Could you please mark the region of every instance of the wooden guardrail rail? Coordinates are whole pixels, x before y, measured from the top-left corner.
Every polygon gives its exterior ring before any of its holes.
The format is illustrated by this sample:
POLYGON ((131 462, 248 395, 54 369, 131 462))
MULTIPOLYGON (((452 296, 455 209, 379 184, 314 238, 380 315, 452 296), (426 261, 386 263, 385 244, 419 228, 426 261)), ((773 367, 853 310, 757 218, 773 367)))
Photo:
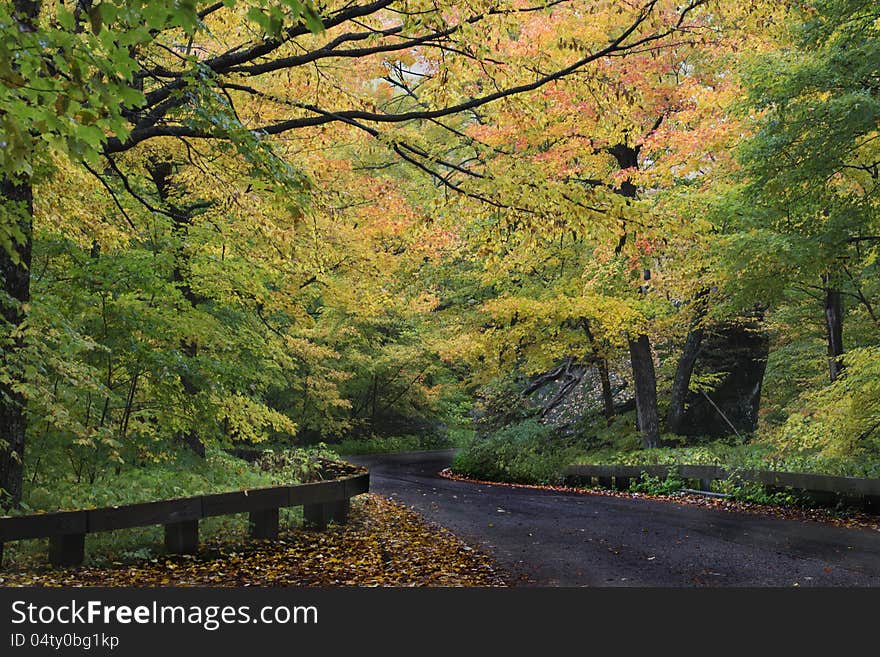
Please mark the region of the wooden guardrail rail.
POLYGON ((319 529, 325 528, 329 522, 343 523, 347 521, 350 498, 369 491, 369 472, 363 472, 320 482, 262 488, 84 510, 66 511, 29 515, 0 517, 0 564, 2 564, 3 543, 14 540, 49 537, 49 561, 56 566, 71 566, 83 563, 85 534, 160 524, 165 526, 165 547, 171 553, 194 553, 197 549, 199 520, 203 518, 247 512, 250 518, 251 537, 275 539, 279 532, 279 508, 303 506, 305 525, 319 529))
POLYGON ((699 481, 701 490, 709 491, 713 481, 730 479, 757 483, 772 489, 790 489, 820 496, 836 496, 862 499, 866 507, 872 510, 880 510, 880 479, 835 476, 763 470, 728 470, 720 466, 700 465, 576 465, 564 469, 565 482, 570 485, 592 486, 594 478, 598 485, 609 488, 628 489, 634 481, 645 475, 665 479, 671 471, 676 471, 682 479, 699 481))

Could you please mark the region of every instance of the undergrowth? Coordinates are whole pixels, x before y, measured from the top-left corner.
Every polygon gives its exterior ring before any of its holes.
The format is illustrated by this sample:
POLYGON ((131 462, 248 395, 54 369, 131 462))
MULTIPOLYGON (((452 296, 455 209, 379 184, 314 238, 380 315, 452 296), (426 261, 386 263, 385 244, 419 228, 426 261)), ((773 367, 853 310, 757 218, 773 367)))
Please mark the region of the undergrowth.
MULTIPOLYGON (((245 489, 301 483, 315 478, 320 467, 313 457, 333 457, 333 453, 323 447, 276 451, 268 450, 253 464, 218 449, 209 449, 204 459, 190 453, 182 453, 174 459, 103 471, 93 478, 77 480, 68 470, 49 487, 52 461, 42 463, 44 482, 26 488, 23 506, 12 513, 17 514, 111 506, 245 489)), ((86 534, 86 564, 94 565, 154 558, 164 552, 164 528, 158 525, 90 534, 86 534)), ((216 537, 245 538, 248 533, 248 513, 202 519, 200 523, 200 536, 204 541, 216 537)), ((24 564, 45 562, 48 539, 6 542, 3 556, 4 566, 20 567, 24 564)), ((301 525, 301 508, 280 509, 282 525, 301 525)))
POLYGON ((411 434, 392 436, 371 436, 356 438, 348 438, 332 446, 339 454, 346 455, 432 450, 459 447, 465 444, 472 434, 472 431, 451 429, 447 432, 439 433, 411 434))
POLYGON ((553 429, 534 419, 530 419, 503 428, 486 437, 476 436, 454 457, 452 468, 456 473, 473 478, 504 482, 540 484, 558 483, 561 478, 563 469, 571 460, 575 453, 565 440, 558 437, 553 429))
POLYGON ((880 460, 867 458, 849 458, 824 456, 811 452, 781 452, 774 444, 763 442, 733 443, 724 440, 719 440, 696 446, 664 447, 647 450, 639 448, 625 449, 601 448, 580 452, 571 463, 580 464, 665 465, 716 465, 731 469, 759 469, 824 474, 842 476, 880 477, 880 460))

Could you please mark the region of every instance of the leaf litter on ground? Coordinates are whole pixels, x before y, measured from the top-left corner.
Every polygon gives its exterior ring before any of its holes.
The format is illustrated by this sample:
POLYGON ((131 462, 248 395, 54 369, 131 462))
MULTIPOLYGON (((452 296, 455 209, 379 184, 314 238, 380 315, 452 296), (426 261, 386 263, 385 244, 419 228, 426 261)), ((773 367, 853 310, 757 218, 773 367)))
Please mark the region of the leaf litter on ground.
POLYGON ((241 542, 209 541, 202 545, 196 556, 168 555, 127 565, 57 569, 37 567, 20 572, 0 572, 0 586, 129 586, 144 587, 167 586, 384 586, 404 587, 419 586, 470 587, 506 586, 505 579, 487 555, 467 545, 449 530, 430 523, 404 505, 373 494, 366 494, 353 499, 349 522, 344 525, 332 525, 325 531, 290 529, 282 532, 276 541, 251 539, 241 542))

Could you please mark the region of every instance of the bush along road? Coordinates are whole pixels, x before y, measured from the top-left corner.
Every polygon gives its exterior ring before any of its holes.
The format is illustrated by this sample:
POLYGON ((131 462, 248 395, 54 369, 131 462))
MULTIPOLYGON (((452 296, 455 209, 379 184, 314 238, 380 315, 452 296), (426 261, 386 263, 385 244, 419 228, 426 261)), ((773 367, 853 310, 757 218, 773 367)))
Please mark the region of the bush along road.
POLYGON ((762 587, 821 586, 880 586, 880 532, 874 529, 840 527, 820 522, 792 520, 650 499, 585 494, 473 483, 442 478, 436 473, 449 466, 454 451, 441 451, 352 457, 351 461, 371 468, 371 490, 404 503, 439 525, 445 526, 476 547, 487 551, 510 575, 513 583, 542 586, 749 586, 762 587))

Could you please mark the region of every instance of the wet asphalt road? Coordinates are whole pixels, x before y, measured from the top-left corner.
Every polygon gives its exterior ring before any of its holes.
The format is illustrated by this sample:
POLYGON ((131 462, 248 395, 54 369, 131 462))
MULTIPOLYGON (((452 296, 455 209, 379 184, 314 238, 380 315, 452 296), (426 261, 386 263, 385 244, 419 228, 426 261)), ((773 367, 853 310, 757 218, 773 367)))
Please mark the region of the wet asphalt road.
POLYGON ((371 468, 371 491, 400 501, 432 521, 452 530, 468 543, 489 552, 510 576, 511 583, 544 586, 741 586, 754 587, 826 586, 880 586, 880 532, 716 510, 685 504, 456 482, 436 475, 451 462, 453 451, 446 451, 352 457, 348 459, 371 468))

